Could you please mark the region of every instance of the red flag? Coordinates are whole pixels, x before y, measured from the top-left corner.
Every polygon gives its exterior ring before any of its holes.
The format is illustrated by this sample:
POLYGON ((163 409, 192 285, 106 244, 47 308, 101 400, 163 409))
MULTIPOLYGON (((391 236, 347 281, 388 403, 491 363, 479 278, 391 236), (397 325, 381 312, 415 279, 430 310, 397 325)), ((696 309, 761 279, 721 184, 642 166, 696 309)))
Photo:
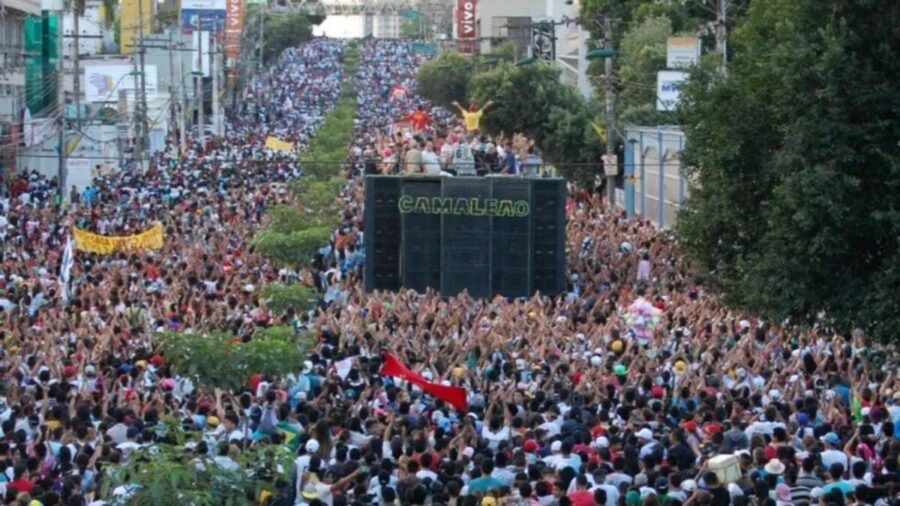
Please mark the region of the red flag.
POLYGON ((436 398, 445 401, 461 412, 467 411, 466 390, 461 387, 446 386, 430 382, 420 375, 409 369, 398 360, 392 354, 386 353, 384 356, 384 363, 381 369, 381 375, 398 377, 420 387, 423 391, 436 398))

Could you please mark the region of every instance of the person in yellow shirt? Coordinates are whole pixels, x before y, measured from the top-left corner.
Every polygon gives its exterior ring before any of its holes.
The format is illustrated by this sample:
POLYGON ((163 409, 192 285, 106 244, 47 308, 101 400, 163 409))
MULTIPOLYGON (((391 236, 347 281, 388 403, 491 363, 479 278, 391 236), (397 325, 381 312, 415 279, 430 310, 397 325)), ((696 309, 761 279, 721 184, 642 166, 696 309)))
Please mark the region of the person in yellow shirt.
POLYGON ((468 111, 461 106, 456 100, 452 103, 461 112, 467 131, 471 132, 479 130, 480 121, 483 115, 484 111, 492 105, 493 105, 493 101, 489 101, 481 108, 479 110, 476 104, 470 104, 468 111))

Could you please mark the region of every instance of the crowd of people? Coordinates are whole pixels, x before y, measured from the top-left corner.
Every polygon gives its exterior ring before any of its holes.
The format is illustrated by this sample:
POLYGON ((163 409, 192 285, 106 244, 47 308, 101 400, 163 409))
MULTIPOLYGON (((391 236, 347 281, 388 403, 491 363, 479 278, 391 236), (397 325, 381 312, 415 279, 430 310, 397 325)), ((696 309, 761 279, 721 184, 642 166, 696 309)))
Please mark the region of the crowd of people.
MULTIPOLYGON (((342 42, 318 39, 288 54, 276 68, 249 86, 254 96, 235 117, 226 136, 195 144, 185 156, 163 151, 149 173, 106 175, 67 208, 53 202, 54 183, 28 173, 4 191, 0 221, 3 397, 0 401, 0 489, 9 504, 73 505, 126 503, 133 491, 125 487, 106 498, 98 490, 113 468, 138 451, 168 443, 160 417, 174 414, 201 443, 193 447, 202 466, 239 467, 235 455, 258 444, 284 444, 273 426, 291 426, 297 454, 284 486, 267 493, 264 504, 353 505, 801 506, 894 505, 900 488, 900 391, 894 358, 872 346, 861 332, 848 336, 761 320, 723 306, 679 257, 676 243, 647 222, 608 208, 599 195, 573 189, 567 204, 567 291, 555 297, 475 300, 464 294, 444 299, 434 292, 363 293, 359 257, 364 246, 362 178, 353 170, 340 197, 342 222, 314 266, 324 303, 300 323, 317 335, 314 349, 288 378, 265 378, 223 398, 201 387, 182 389, 186 372, 173 370, 154 346, 153 332, 219 330, 250 339, 258 325, 282 322, 285 316, 269 312, 258 288, 284 276, 284 268, 254 252, 249 241, 266 220, 266 206, 293 199, 283 183, 301 174, 294 157, 264 149, 264 138, 271 133, 303 143, 339 95, 342 42), (77 252, 71 301, 64 303, 56 277, 68 225, 75 225, 110 236, 140 232, 153 220, 166 225, 163 250, 95 256, 77 252), (459 411, 415 385, 380 373, 386 351, 429 381, 466 388, 468 409, 459 411)), ((450 113, 429 108, 415 95, 414 76, 420 60, 407 41, 365 40, 355 82, 360 97, 350 158, 367 174, 372 155, 443 136, 458 144, 457 133, 481 139, 450 113), (397 136, 392 124, 412 111, 427 112, 430 119, 410 135, 397 136)))

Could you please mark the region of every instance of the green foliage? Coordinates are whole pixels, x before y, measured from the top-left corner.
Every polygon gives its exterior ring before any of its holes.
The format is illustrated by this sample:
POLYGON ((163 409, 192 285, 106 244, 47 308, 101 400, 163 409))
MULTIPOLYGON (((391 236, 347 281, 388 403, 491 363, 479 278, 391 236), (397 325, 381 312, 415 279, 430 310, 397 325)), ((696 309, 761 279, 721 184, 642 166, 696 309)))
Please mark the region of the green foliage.
POLYGON ((156 334, 167 358, 181 374, 194 378, 199 384, 207 387, 233 391, 238 391, 245 387, 253 374, 280 376, 299 370, 310 343, 307 339, 297 339, 292 332, 268 330, 263 332, 246 342, 225 333, 194 334, 169 332, 156 334))
POLYGON ((518 67, 514 65, 505 63, 493 69, 477 74, 471 84, 470 94, 472 101, 482 104, 492 99, 496 104, 482 119, 482 128, 493 135, 503 131, 509 133, 521 133, 536 140, 539 146, 543 146, 543 140, 547 133, 544 126, 549 120, 551 111, 557 107, 573 111, 585 105, 575 88, 560 83, 558 70, 551 66, 540 63, 518 67))
POLYGON ((313 288, 300 284, 292 284, 288 285, 278 283, 266 285, 262 291, 262 296, 266 301, 269 308, 276 313, 284 314, 290 312, 294 314, 299 314, 304 313, 315 307, 318 299, 316 292, 313 288))
POLYGON ((735 31, 732 43, 735 55, 726 78, 705 67, 696 70, 684 92, 683 111, 687 142, 683 157, 696 178, 678 231, 688 254, 730 302, 777 319, 791 317, 796 321, 816 321, 820 315, 841 332, 860 325, 883 338, 897 337, 900 326, 900 313, 896 312, 900 226, 897 198, 900 193, 900 159, 896 147, 900 134, 900 97, 896 92, 896 76, 900 75, 900 38, 892 21, 900 17, 900 4, 876 1, 756 0, 750 8, 746 22, 735 31))
POLYGON ((317 131, 313 140, 300 158, 300 163, 305 175, 321 180, 329 180, 339 175, 342 168, 346 162, 349 145, 352 139, 353 129, 353 122, 357 107, 357 96, 355 85, 350 77, 355 73, 359 63, 360 53, 357 45, 351 43, 345 52, 343 66, 344 80, 340 97, 334 108, 329 114, 321 128, 317 131))
MULTIPOLYGON (((267 10, 265 16, 265 31, 264 35, 265 43, 263 54, 264 63, 268 63, 278 58, 284 49, 291 47, 296 47, 300 44, 313 38, 310 17, 300 10, 287 10, 279 11, 267 10)), ((259 40, 260 25, 259 20, 259 5, 251 4, 246 7, 244 35, 245 40, 259 40)))
POLYGON ((400 28, 400 37, 407 38, 411 38, 418 37, 420 33, 421 29, 421 16, 417 20, 405 19, 404 20, 400 28))
POLYGON ((157 12, 153 20, 156 31, 163 31, 168 28, 173 27, 177 27, 179 23, 179 3, 160 3, 157 8, 157 12))
POLYGON ((100 498, 111 499, 114 488, 123 486, 132 492, 126 504, 138 506, 156 506, 170 504, 189 504, 195 506, 243 505, 248 503, 247 497, 257 498, 262 490, 273 491, 275 480, 290 482, 292 452, 285 446, 264 445, 247 447, 236 459, 239 469, 231 471, 213 463, 208 456, 196 454, 184 447, 186 442, 199 443, 199 434, 185 432, 173 418, 165 419, 166 432, 172 435, 177 444, 161 443, 151 448, 137 448, 130 455, 127 463, 108 467, 101 484, 100 498), (282 471, 278 472, 279 463, 282 471))
POLYGON ((330 241, 332 227, 324 226, 317 227, 307 228, 287 233, 280 232, 268 228, 260 231, 254 239, 253 246, 263 254, 284 264, 299 268, 308 268, 312 262, 318 249, 325 245, 330 241))
POLYGON ((569 110, 554 106, 544 127, 547 133, 543 139, 542 146, 542 154, 547 161, 555 162, 557 169, 562 176, 582 187, 590 187, 598 169, 597 162, 602 155, 603 146, 590 125, 591 118, 588 109, 583 107, 578 109, 569 110))
POLYGON ((518 55, 516 54, 517 50, 516 45, 513 41, 508 40, 493 46, 489 55, 486 55, 486 58, 495 58, 501 62, 508 62, 512 63, 516 61, 518 55))
POLYGON ((417 75, 419 94, 436 105, 453 110, 453 101, 464 102, 467 96, 469 84, 475 69, 475 64, 470 56, 456 51, 443 51, 433 59, 422 64, 417 75))
POLYGON ((656 81, 657 71, 664 69, 666 65, 666 50, 667 38, 672 35, 672 23, 666 16, 648 18, 633 26, 624 36, 621 44, 618 73, 622 84, 618 102, 623 111, 648 105, 656 106, 656 81))

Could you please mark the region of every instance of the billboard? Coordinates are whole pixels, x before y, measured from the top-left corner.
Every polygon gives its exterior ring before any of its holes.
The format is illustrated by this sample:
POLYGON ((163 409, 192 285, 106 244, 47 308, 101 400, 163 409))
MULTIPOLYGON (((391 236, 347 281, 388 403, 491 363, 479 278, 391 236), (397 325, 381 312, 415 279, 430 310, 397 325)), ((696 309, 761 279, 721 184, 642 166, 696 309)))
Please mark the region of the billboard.
POLYGON ((134 45, 138 39, 142 30, 145 35, 152 32, 153 8, 151 0, 122 0, 121 4, 120 17, 121 26, 120 33, 120 54, 130 54, 135 52, 134 45))
POLYGON ((181 4, 181 26, 183 31, 187 33, 198 30, 203 31, 220 32, 224 30, 226 21, 226 16, 227 0, 183 0, 181 4))
POLYGON ((476 39, 476 19, 475 12, 476 0, 458 0, 456 13, 457 39, 476 39))
POLYGON ((240 56, 241 50, 241 42, 243 26, 243 0, 226 0, 226 19, 224 45, 225 66, 228 70, 227 79, 229 87, 233 85, 236 73, 237 61, 240 56))
POLYGON ((667 68, 672 69, 683 68, 688 67, 697 63, 701 53, 701 44, 699 38, 691 37, 669 37, 667 40, 667 68))
POLYGON ((684 82, 687 78, 688 73, 680 71, 659 71, 657 81, 657 111, 673 111, 677 106, 680 100, 680 92, 684 82))
MULTIPOLYGON (((133 74, 134 69, 131 65, 121 64, 106 64, 102 65, 85 65, 85 101, 90 102, 119 102, 119 91, 125 91, 132 101, 135 90, 140 88, 140 79, 133 74)), ((145 87, 148 101, 155 99, 157 94, 157 69, 155 65, 145 65, 145 87)))

